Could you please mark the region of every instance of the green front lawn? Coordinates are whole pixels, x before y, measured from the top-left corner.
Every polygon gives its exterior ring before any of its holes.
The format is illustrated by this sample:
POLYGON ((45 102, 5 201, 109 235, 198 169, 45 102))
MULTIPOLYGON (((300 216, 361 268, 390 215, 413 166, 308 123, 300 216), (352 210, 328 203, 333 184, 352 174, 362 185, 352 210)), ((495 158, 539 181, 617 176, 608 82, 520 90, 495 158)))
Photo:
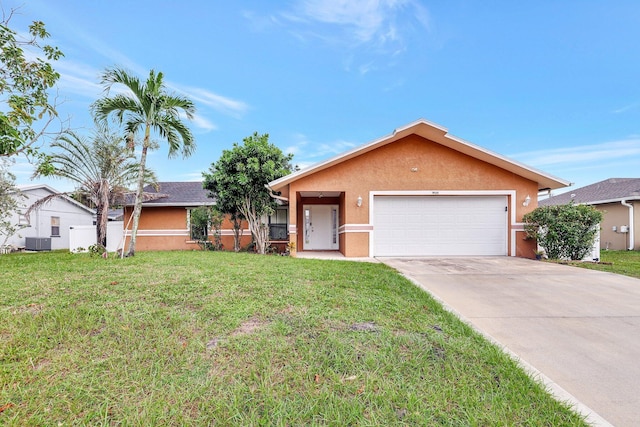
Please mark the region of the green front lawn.
POLYGON ((16 254, 0 256, 0 425, 234 425, 478 425, 585 425, 580 417, 546 393, 542 386, 530 379, 515 363, 396 272, 382 264, 313 260, 214 252, 142 252, 127 260, 105 259, 62 253, 16 254))
POLYGON ((600 253, 601 256, 600 263, 591 263, 587 262, 578 264, 580 267, 603 271, 640 278, 640 251, 608 251, 602 250, 600 253))

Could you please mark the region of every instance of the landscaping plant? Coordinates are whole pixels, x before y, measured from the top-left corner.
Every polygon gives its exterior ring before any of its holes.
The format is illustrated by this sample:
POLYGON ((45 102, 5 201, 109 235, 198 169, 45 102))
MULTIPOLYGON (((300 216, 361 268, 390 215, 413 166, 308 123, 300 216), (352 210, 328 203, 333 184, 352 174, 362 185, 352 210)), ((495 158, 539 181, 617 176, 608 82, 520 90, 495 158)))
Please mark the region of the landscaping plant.
POLYGON ((290 163, 294 154, 285 154, 275 145, 268 142, 269 135, 256 133, 244 139, 242 144, 234 143, 232 149, 224 150, 219 160, 211 165, 209 173, 203 173, 203 187, 209 191, 221 211, 232 216, 246 219, 254 241, 256 251, 260 254, 266 254, 269 236, 268 226, 264 221, 265 216, 272 214, 276 205, 276 201, 265 187, 269 182, 289 174, 293 169, 290 163))
POLYGON ((599 225, 602 220, 602 213, 592 206, 569 203, 564 205, 542 206, 529 213, 525 214, 523 218, 525 231, 528 237, 536 240, 550 259, 581 260, 591 252, 597 234, 599 230, 599 225))

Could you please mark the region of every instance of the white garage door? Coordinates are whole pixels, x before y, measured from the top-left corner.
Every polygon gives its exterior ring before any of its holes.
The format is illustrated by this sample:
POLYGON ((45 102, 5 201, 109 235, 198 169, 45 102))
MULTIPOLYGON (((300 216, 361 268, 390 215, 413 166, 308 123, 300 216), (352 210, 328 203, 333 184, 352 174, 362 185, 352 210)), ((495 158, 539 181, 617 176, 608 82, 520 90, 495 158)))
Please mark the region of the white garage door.
POLYGON ((458 255, 507 255, 507 200, 505 196, 374 196, 374 230, 373 234, 375 256, 435 256, 458 255))

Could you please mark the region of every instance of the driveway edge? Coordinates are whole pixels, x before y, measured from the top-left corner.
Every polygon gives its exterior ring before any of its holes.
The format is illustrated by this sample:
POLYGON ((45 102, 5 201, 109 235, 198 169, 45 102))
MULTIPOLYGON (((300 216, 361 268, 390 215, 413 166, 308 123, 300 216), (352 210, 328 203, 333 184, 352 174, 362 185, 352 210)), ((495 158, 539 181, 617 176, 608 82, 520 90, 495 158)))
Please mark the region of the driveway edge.
POLYGON ((394 267, 389 266, 416 286, 427 293, 439 303, 443 306, 443 308, 453 314, 479 334, 500 348, 525 370, 529 376, 535 380, 540 381, 551 395, 561 402, 567 403, 579 414, 585 417, 585 421, 594 427, 615 427, 598 414, 544 374, 533 366, 521 358, 511 350, 492 336, 476 327, 472 322, 446 303, 425 286, 417 280, 401 272, 394 267))

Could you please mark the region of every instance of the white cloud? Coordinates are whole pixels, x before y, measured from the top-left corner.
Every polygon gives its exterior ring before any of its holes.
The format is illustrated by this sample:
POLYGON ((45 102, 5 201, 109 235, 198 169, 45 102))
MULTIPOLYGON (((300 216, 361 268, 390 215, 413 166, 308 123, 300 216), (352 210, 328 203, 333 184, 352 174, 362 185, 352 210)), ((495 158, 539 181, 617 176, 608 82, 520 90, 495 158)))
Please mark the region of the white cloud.
POLYGON ((617 109, 613 110, 612 113, 617 114, 623 113, 637 108, 640 106, 640 103, 634 103, 627 105, 617 109))
POLYGON ((217 128, 217 126, 201 115, 195 114, 192 119, 191 122, 197 127, 207 132, 218 129, 217 128))
POLYGON ((181 86, 173 84, 172 86, 178 91, 183 93, 195 102, 198 102, 208 106, 218 111, 235 117, 239 117, 248 111, 249 107, 245 102, 222 96, 205 89, 185 86, 181 86))
POLYGON ((202 171, 192 171, 194 172, 184 173, 176 175, 176 181, 187 181, 198 182, 203 180, 202 171))
POLYGON ((538 167, 543 167, 555 165, 571 165, 586 164, 595 162, 600 163, 605 160, 620 159, 626 159, 640 156, 640 138, 630 138, 622 140, 606 142, 601 144, 579 146, 540 150, 521 153, 511 156, 521 160, 526 163, 538 167))
MULTIPOLYGON (((327 45, 351 51, 358 50, 358 55, 369 57, 364 59, 357 58, 363 65, 351 67, 352 58, 347 59, 346 71, 354 69, 363 74, 375 69, 374 62, 384 58, 394 57, 406 51, 414 35, 422 33, 430 28, 428 10, 417 0, 297 0, 289 10, 283 11, 279 14, 280 20, 272 20, 286 27, 289 32, 304 43, 314 40, 318 40, 327 45)), ((391 63, 387 66, 392 66, 396 63, 391 63)))
POLYGON ((16 181, 19 183, 23 183, 31 178, 35 168, 33 164, 28 162, 24 157, 20 156, 15 156, 15 163, 10 166, 10 170, 16 177, 16 181))
POLYGON ((248 21, 252 24, 251 29, 255 31, 263 31, 268 29, 279 23, 278 17, 271 15, 265 15, 256 13, 248 10, 242 11, 242 16, 248 21))
POLYGON ((283 150, 286 153, 294 153, 293 163, 298 165, 301 168, 307 167, 318 162, 351 149, 358 144, 343 140, 339 140, 323 143, 312 142, 303 134, 298 133, 293 135, 291 139, 295 140, 283 150))
POLYGON ((293 11, 283 13, 282 17, 292 22, 305 24, 316 23, 342 28, 347 37, 344 41, 357 44, 368 43, 384 44, 402 41, 404 37, 397 24, 399 20, 403 21, 403 27, 409 27, 406 21, 410 18, 422 28, 429 28, 428 11, 417 0, 300 0, 294 7, 293 11))
POLYGON ((597 144, 524 152, 510 156, 527 164, 572 182, 574 187, 580 187, 613 177, 632 177, 637 176, 637 166, 640 162, 640 137, 632 137, 625 139, 597 144))
POLYGON ((58 88, 65 93, 73 93, 92 100, 99 98, 103 93, 103 87, 98 82, 97 74, 93 78, 89 79, 82 76, 75 75, 63 71, 59 67, 60 73, 60 78, 57 84, 58 88))
POLYGON ((374 63, 372 61, 365 64, 361 64, 359 67, 359 71, 361 75, 367 74, 367 73, 375 69, 374 63))

